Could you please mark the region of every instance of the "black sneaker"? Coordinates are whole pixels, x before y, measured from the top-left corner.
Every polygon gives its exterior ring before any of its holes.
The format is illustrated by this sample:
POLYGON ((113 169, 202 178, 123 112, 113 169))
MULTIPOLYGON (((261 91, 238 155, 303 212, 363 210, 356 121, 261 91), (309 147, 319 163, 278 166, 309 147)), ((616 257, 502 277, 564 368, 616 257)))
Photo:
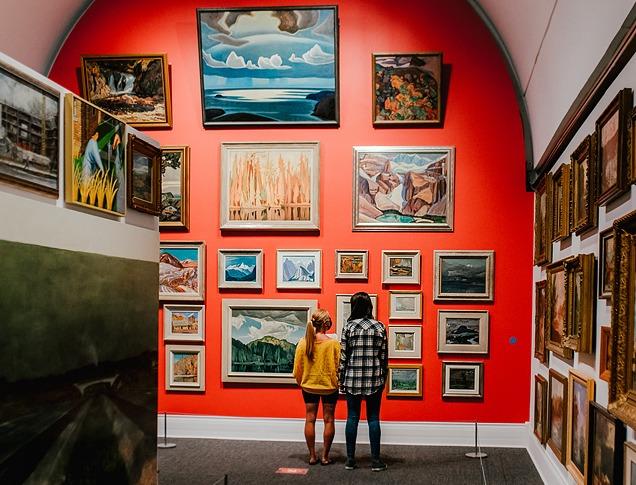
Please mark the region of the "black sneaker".
POLYGON ((387 469, 387 465, 380 460, 373 460, 371 468, 372 471, 375 472, 385 471, 387 469))
POLYGON ((357 467, 355 459, 349 458, 347 458, 345 464, 345 469, 348 470, 353 470, 357 468, 357 467))

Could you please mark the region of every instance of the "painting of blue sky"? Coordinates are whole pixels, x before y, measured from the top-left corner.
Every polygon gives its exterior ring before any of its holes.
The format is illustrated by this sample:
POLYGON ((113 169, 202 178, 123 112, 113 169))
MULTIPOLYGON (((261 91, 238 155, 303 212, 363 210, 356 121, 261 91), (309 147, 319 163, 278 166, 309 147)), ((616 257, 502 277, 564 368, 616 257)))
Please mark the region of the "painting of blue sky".
POLYGON ((205 125, 224 124, 251 124, 267 122, 289 124, 338 123, 337 84, 337 7, 283 8, 275 9, 198 9, 198 18, 202 92, 205 125))

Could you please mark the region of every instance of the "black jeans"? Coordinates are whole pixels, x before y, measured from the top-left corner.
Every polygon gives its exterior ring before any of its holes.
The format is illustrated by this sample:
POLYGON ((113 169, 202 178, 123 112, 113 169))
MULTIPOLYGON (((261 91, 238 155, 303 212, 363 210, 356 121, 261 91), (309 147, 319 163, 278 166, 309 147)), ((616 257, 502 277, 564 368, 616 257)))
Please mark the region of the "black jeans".
POLYGON ((347 455, 348 458, 354 459, 358 427, 362 400, 366 400, 366 410, 372 459, 380 459, 380 442, 381 436, 380 421, 379 417, 382 393, 381 389, 370 395, 358 395, 346 394, 347 404, 347 418, 345 430, 347 455))

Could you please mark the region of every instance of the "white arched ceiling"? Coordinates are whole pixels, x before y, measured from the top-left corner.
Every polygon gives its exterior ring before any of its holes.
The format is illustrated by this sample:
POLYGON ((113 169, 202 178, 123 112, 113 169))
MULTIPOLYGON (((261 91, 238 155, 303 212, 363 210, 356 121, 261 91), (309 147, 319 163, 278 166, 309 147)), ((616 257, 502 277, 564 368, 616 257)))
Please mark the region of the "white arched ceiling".
MULTIPOLYGON (((518 77, 520 93, 526 102, 534 149, 534 159, 538 160, 567 111, 618 31, 634 4, 632 0, 467 0, 479 4, 498 32, 510 56, 518 77)), ((41 73, 47 73, 61 45, 72 27, 94 0, 0 0, 0 50, 41 73)))

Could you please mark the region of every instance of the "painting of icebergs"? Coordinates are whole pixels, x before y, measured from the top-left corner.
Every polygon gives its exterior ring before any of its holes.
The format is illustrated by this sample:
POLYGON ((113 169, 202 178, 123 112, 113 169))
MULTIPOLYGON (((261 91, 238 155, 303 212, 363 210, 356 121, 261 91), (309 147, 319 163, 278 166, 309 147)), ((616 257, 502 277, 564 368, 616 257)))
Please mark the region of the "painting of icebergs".
POLYGON ((205 267, 205 244, 201 242, 162 242, 160 246, 159 275, 159 300, 166 300, 203 301, 204 297, 205 267))
POLYGON ((241 249, 219 249, 218 254, 218 274, 219 288, 235 288, 258 289, 262 289, 262 250, 256 249, 249 249, 245 250, 241 249))
POLYGON ((338 77, 337 6, 320 7, 282 7, 215 9, 197 9, 199 52, 204 126, 232 125, 295 124, 328 124, 337 125, 339 120, 338 77))
POLYGON ((353 231, 453 231, 454 195, 454 147, 354 147, 353 231))
POLYGON ((321 287, 321 250, 277 250, 277 288, 293 288, 316 289, 321 287))

